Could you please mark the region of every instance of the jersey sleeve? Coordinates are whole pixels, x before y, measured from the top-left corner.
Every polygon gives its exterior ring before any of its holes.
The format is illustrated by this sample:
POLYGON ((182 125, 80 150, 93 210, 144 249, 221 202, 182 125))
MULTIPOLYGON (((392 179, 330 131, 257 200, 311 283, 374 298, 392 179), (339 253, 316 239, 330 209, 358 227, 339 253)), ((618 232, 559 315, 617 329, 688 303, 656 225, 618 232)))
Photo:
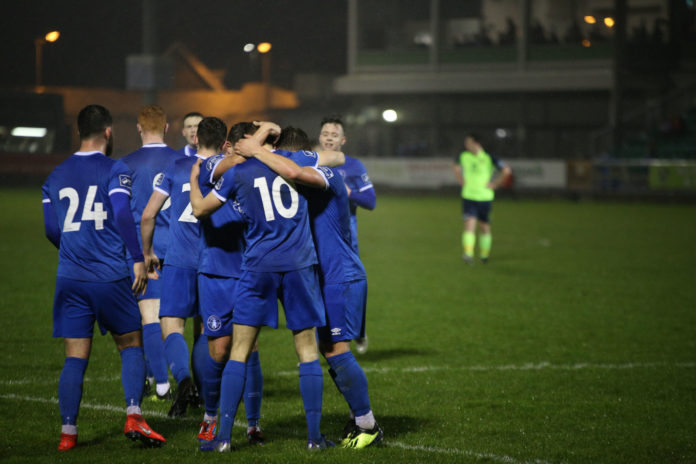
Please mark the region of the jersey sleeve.
POLYGON ((171 195, 173 178, 174 174, 174 170, 175 164, 171 163, 164 172, 162 176, 157 177, 154 184, 153 189, 164 195, 169 196, 171 195))
POLYGON ((60 235, 61 233, 57 215, 54 209, 49 196, 49 191, 47 183, 42 186, 42 200, 44 217, 45 235, 58 249, 60 244, 60 235))
POLYGON ((129 196, 132 196, 132 172, 123 161, 117 161, 111 169, 108 190, 108 194, 111 195, 118 192, 123 193, 129 196))
POLYGON ((493 165, 494 165, 497 170, 502 170, 505 165, 505 163, 504 163, 495 157, 489 154, 489 156, 493 165))
POLYGON ((361 193, 374 187, 370 179, 366 169, 361 161, 357 161, 357 170, 355 174, 354 179, 355 184, 353 190, 356 190, 361 193))
POLYGON ((215 170, 220 162, 226 157, 222 154, 218 154, 208 158, 202 163, 201 168, 200 178, 204 180, 208 186, 212 186, 216 184, 213 180, 213 177, 215 170))
MULTIPOLYGON (((325 184, 324 191, 329 189, 336 190, 333 187, 334 183, 329 180, 336 176, 335 175, 331 168, 324 166, 312 167, 323 177, 325 184)), ((341 180, 340 186, 345 189, 345 186, 341 180)))
POLYGON ((318 157, 317 153, 310 151, 302 150, 290 153, 288 157, 302 168, 307 166, 316 168, 318 165, 318 157))
POLYGON ((232 196, 234 188, 234 177, 235 167, 232 167, 221 176, 215 184, 215 186, 212 192, 220 201, 225 202, 232 196))

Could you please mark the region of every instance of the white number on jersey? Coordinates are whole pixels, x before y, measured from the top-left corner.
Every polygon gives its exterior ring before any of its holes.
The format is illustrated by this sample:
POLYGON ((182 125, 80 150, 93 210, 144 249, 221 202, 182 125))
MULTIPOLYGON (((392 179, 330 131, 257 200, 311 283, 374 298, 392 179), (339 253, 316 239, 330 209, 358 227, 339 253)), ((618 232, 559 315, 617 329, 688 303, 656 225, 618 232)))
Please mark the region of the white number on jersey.
MULTIPOLYGON (((190 202, 189 202, 184 210, 178 219, 178 221, 182 222, 197 223, 198 221, 192 213, 192 206, 190 202)), ((191 191, 190 183, 184 183, 182 186, 182 193, 191 191)))
MULTIPOLYGON (((91 185, 88 189, 81 217, 81 221, 94 221, 95 230, 103 230, 104 226, 104 222, 107 218, 107 213, 103 208, 103 202, 94 202, 97 190, 97 185, 91 185)), ((79 207, 79 199, 78 192, 74 189, 70 187, 65 187, 59 190, 59 198, 62 199, 68 197, 69 203, 64 222, 63 228, 62 232, 80 231, 81 222, 74 222, 75 215, 79 207)))
POLYGON ((266 179, 264 177, 254 178, 254 187, 259 189, 266 220, 271 221, 275 220, 274 208, 283 217, 288 219, 294 217, 298 210, 299 204, 299 196, 296 190, 280 176, 274 179, 272 186, 272 198, 269 191, 266 179), (282 201, 281 194, 281 190, 282 186, 287 186, 290 193, 291 201, 290 206, 286 208, 282 201))

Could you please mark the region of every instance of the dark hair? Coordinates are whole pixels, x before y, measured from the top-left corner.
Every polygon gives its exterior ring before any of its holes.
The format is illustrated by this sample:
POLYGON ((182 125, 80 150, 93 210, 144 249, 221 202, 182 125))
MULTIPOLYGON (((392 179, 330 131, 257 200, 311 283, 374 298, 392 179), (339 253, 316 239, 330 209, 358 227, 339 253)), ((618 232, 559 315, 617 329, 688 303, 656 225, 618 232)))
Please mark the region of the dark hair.
POLYGON ((465 140, 466 138, 470 138, 477 143, 481 145, 483 145, 483 141, 481 136, 477 133, 470 132, 465 134, 464 139, 465 140))
POLYGON ((345 127, 340 114, 331 114, 322 118, 320 126, 320 128, 324 126, 324 125, 328 123, 340 125, 342 129, 344 129, 345 132, 345 127))
POLYGON ((312 150, 312 146, 308 136, 302 129, 291 126, 284 127, 275 145, 276 148, 291 151, 296 151, 303 150, 310 151, 312 150))
POLYGON ((225 123, 217 117, 205 117, 200 122, 198 126, 197 133, 198 143, 200 147, 219 149, 225 141, 225 135, 227 132, 227 127, 225 123))
MULTIPOLYGON (((255 134, 259 127, 252 122, 240 122, 230 127, 229 132, 227 136, 227 140, 233 144, 242 139, 246 134, 251 135, 255 134)), ((277 136, 269 134, 263 143, 263 144, 267 144, 274 145, 276 140, 277 136)))
POLYGON ((227 136, 227 140, 233 144, 242 139, 247 134, 251 135, 255 133, 258 128, 251 122, 239 122, 230 127, 229 132, 227 136))
POLYGON ((107 109, 100 105, 88 105, 79 112, 77 120, 79 136, 81 140, 87 139, 96 134, 99 134, 107 128, 113 125, 112 117, 107 109))
POLYGON ((195 112, 190 112, 185 115, 182 120, 186 121, 185 120, 190 117, 197 117, 204 118, 204 116, 199 112, 193 111, 195 112))

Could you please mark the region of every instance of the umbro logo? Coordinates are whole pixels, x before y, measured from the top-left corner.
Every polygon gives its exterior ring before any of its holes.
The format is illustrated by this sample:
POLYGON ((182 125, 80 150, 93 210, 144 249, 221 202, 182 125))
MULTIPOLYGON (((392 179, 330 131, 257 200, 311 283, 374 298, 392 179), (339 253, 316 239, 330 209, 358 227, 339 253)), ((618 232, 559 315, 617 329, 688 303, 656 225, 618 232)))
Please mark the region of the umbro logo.
POLYGON ((334 337, 335 336, 341 335, 342 329, 338 327, 337 328, 333 328, 331 329, 331 333, 334 337))

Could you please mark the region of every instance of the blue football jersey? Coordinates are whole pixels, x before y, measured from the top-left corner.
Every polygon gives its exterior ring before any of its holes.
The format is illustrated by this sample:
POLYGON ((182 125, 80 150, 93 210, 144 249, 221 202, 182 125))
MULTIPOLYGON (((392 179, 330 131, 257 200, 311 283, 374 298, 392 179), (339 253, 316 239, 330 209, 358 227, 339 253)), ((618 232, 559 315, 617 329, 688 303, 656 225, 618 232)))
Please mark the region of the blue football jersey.
MULTIPOLYGON (((370 180, 366 169, 363 163, 357 159, 346 155, 345 158, 345 164, 336 168, 336 172, 338 172, 343 179, 345 184, 353 191, 362 192, 374 188, 370 180)), ((357 229, 357 206, 354 202, 350 201, 350 218, 352 234, 352 245, 355 251, 358 252, 357 229)))
MULTIPOLYGON (((258 272, 283 272, 305 268, 317 263, 316 255, 309 225, 306 199, 299 194, 295 188, 257 159, 250 159, 229 169, 216 183, 214 193, 221 201, 235 200, 239 203, 242 214, 248 226, 245 233, 246 248, 242 263, 242 269, 258 272)), ((297 152, 289 156, 300 165, 316 165, 316 154, 309 152, 297 152)))
POLYGON ((333 284, 349 282, 366 278, 365 270, 358 255, 352 246, 352 238, 349 201, 347 191, 342 177, 329 167, 320 166, 316 169, 326 178, 328 185, 326 190, 307 187, 302 187, 300 192, 308 199, 310 223, 319 263, 322 284, 333 284))
POLYGON ((190 199, 190 176, 191 168, 198 158, 195 156, 177 159, 165 170, 162 182, 154 187, 155 190, 170 197, 171 203, 170 212, 169 241, 164 261, 169 265, 190 269, 197 269, 199 260, 200 225, 197 219, 193 214, 190 199))
MULTIPOLYGON (((131 207, 139 238, 140 236, 140 223, 143 211, 153 191, 154 186, 161 184, 165 169, 173 162, 182 156, 164 144, 148 144, 124 157, 120 161, 126 164, 133 174, 133 181, 131 207)), ((153 248, 156 255, 161 258, 165 256, 168 243, 169 216, 170 201, 167 201, 156 218, 155 231, 153 239, 153 248)))
POLYGON ((178 150, 176 150, 177 153, 184 156, 191 157, 192 157, 196 155, 196 151, 193 147, 192 149, 187 143, 185 146, 178 150))
MULTIPOLYGON (((199 245, 200 255, 198 272, 219 276, 239 278, 242 274, 241 266, 244 249, 244 232, 246 224, 240 213, 240 207, 236 202, 230 201, 208 217, 201 219, 201 233, 199 245)), ((213 188, 211 177, 214 168, 219 161, 223 159, 225 155, 217 155, 202 162, 199 183, 203 196, 207 195, 213 188)))
POLYGON ((125 245, 114 223, 115 218, 109 197, 110 193, 121 192, 130 195, 132 179, 130 170, 122 163, 113 160, 96 151, 94 152, 77 152, 54 169, 42 187, 42 201, 51 203, 57 215, 61 234, 57 275, 79 281, 102 282, 111 282, 130 276, 125 255, 125 245))

